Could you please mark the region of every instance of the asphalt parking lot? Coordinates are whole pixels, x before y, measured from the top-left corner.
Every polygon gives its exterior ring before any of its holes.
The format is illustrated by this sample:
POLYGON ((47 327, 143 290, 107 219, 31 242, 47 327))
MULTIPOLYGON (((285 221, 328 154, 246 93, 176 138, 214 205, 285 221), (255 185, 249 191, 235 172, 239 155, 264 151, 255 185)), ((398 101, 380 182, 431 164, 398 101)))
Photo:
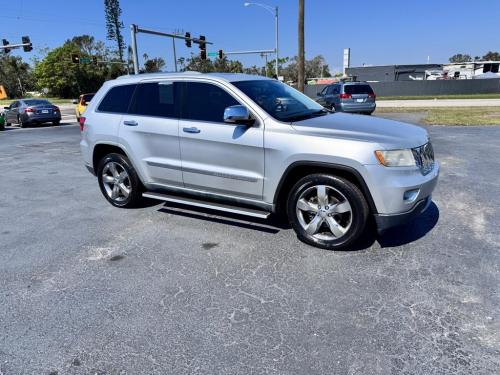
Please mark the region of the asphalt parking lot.
POLYGON ((0 134, 0 374, 428 374, 498 374, 500 366, 500 178, 500 127, 428 127, 443 172, 431 208, 417 221, 377 238, 367 238, 364 245, 353 251, 331 252, 300 244, 292 230, 274 220, 261 221, 153 202, 143 208, 131 210, 114 209, 101 195, 96 180, 84 169, 78 146, 80 134, 77 124, 57 127, 8 130, 0 134))

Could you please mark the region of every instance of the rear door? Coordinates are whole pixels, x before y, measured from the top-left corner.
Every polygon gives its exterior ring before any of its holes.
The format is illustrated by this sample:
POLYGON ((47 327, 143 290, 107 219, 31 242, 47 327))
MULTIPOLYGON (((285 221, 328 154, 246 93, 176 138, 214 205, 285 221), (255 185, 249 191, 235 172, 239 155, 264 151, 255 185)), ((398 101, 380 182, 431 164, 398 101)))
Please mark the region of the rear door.
POLYGON ((12 103, 6 113, 6 122, 12 123, 17 122, 17 109, 19 105, 19 103, 20 102, 16 101, 12 103))
POLYGON ((345 93, 352 96, 343 102, 352 102, 353 104, 360 103, 358 104, 369 103, 373 103, 375 100, 373 91, 370 85, 366 84, 345 84, 344 89, 345 93))
POLYGON ((251 126, 224 123, 223 114, 226 107, 244 103, 229 89, 216 82, 197 81, 199 82, 184 82, 183 87, 183 103, 179 125, 180 133, 180 142, 183 176, 185 187, 198 189, 206 191, 248 198, 261 199, 262 195, 264 173, 263 124, 256 120, 255 124, 251 126))
POLYGON ((136 168, 140 171, 144 181, 153 184, 183 186, 180 155, 178 120, 178 88, 180 83, 168 80, 160 81, 145 81, 139 84, 135 92, 127 115, 124 115, 120 126, 119 135, 120 142, 126 145, 127 149, 131 150, 130 155, 136 168))

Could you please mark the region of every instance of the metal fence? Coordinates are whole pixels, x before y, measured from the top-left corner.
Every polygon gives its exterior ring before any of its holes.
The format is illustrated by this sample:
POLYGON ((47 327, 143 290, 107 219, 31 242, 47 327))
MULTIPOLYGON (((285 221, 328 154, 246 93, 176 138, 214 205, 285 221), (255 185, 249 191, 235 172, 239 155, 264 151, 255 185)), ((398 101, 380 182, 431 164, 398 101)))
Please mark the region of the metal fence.
MULTIPOLYGON (((481 94, 500 93, 500 79, 495 78, 491 79, 455 80, 419 81, 405 81, 383 82, 372 82, 370 84, 377 95, 381 97, 388 96, 418 96, 441 95, 474 94, 481 94)), ((306 85, 305 92, 308 96, 315 98, 318 93, 327 85, 322 84, 320 85, 306 85)))

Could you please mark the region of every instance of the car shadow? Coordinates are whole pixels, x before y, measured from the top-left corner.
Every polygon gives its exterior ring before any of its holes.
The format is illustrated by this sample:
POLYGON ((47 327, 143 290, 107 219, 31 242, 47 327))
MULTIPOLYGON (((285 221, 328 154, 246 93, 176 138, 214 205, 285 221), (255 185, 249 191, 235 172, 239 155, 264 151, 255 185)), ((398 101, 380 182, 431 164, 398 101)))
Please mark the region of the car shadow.
POLYGON ((167 202, 158 211, 174 215, 227 225, 273 234, 279 233, 281 230, 290 229, 289 224, 285 222, 282 218, 276 215, 270 215, 270 217, 266 219, 261 219, 225 212, 218 211, 199 207, 193 208, 190 206, 179 204, 172 202, 167 202))
MULTIPOLYGON (((426 211, 416 219, 404 225, 392 228, 387 230, 382 234, 378 234, 373 219, 370 218, 365 233, 358 241, 348 248, 341 251, 359 251, 368 249, 377 241, 382 248, 401 246, 415 241, 423 237, 434 228, 438 221, 439 217, 439 210, 433 201, 426 211)), ((189 206, 171 202, 166 202, 158 211, 163 213, 215 223, 221 224, 273 234, 277 234, 282 230, 287 230, 292 229, 286 219, 281 215, 272 214, 269 218, 265 219, 254 218, 236 214, 223 212, 199 207, 194 208, 189 206)), ((148 207, 159 203, 154 200, 150 200, 148 207)))
POLYGON ((439 210, 437 205, 432 201, 427 210, 414 220, 404 225, 388 229, 381 235, 377 236, 377 241, 382 248, 389 247, 395 247, 404 245, 415 241, 423 237, 435 227, 439 219, 439 210))

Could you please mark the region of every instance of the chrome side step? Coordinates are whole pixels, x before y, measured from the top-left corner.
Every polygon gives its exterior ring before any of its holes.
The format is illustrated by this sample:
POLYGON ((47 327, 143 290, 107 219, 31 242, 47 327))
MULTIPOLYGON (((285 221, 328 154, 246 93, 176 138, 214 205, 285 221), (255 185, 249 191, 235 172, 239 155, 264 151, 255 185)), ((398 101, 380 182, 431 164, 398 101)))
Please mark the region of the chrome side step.
POLYGON ((270 212, 263 211, 247 208, 238 207, 224 204, 221 203, 209 202, 190 198, 168 195, 160 193, 150 192, 142 193, 143 197, 154 199, 182 204, 210 209, 220 211, 243 215, 257 218, 266 219, 270 214, 270 212))

